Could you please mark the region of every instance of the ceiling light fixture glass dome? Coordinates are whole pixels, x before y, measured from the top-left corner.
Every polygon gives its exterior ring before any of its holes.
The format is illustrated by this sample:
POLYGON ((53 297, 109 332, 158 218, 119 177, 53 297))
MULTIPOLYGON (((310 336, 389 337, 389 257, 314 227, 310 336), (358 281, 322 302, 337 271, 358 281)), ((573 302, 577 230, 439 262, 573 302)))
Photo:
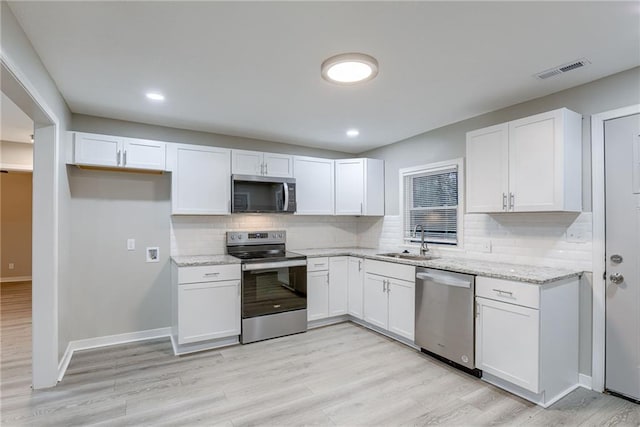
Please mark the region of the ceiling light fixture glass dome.
POLYGON ((329 58, 322 63, 321 70, 322 77, 329 82, 340 84, 353 84, 370 80, 376 77, 378 73, 378 63, 376 59, 369 55, 358 53, 346 53, 333 56, 329 58))

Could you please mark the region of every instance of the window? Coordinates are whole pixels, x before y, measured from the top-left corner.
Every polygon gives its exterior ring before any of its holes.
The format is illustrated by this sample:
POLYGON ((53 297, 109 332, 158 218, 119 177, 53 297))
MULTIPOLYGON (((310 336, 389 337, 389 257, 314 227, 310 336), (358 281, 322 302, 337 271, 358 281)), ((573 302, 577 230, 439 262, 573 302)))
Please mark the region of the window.
POLYGON ((415 232, 417 226, 424 227, 425 238, 426 242, 453 245, 459 245, 461 241, 461 216, 462 209, 460 205, 462 185, 462 159, 400 170, 400 174, 403 198, 403 236, 405 242, 420 242, 420 231, 415 232))

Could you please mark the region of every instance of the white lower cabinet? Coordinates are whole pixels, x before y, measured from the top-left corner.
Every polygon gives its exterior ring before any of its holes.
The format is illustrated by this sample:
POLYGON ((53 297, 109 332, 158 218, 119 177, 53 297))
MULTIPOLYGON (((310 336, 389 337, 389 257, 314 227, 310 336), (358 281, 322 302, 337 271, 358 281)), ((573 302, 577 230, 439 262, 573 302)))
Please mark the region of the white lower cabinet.
POLYGON ((415 267, 366 259, 365 264, 365 270, 363 316, 364 320, 373 325, 413 341, 415 334, 415 267))
POLYGON ((542 285, 483 277, 476 277, 476 368, 483 370, 483 379, 545 407, 549 406, 578 386, 578 303, 578 278, 567 279, 542 285))
POLYGON ((307 273, 307 317, 308 321, 323 319, 328 317, 329 311, 329 274, 328 269, 324 271, 315 271, 307 273))
POLYGON ((343 315, 347 314, 348 304, 348 257, 344 256, 339 257, 333 257, 329 258, 329 303, 328 305, 329 317, 343 315))
POLYGON ((364 260, 361 258, 353 257, 349 257, 348 260, 347 285, 348 289, 348 314, 358 319, 363 319, 363 303, 364 281, 364 260))
POLYGON ((240 264, 192 266, 180 267, 172 262, 172 300, 173 310, 172 331, 175 353, 179 354, 212 348, 220 345, 220 339, 235 338, 226 344, 236 342, 241 332, 241 273, 240 264))
POLYGON ((182 344, 226 337, 240 334, 240 307, 239 303, 240 285, 240 280, 213 282, 180 285, 178 291, 178 342, 182 344))

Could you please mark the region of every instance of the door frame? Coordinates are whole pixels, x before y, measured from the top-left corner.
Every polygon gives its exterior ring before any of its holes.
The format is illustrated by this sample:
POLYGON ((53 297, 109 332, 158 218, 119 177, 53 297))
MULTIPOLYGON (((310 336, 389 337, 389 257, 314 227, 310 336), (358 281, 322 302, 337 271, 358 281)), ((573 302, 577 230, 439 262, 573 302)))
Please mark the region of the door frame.
POLYGON ((605 248, 606 241, 605 226, 605 160, 604 151, 605 145, 604 122, 610 120, 624 117, 640 113, 640 104, 633 105, 592 115, 591 120, 592 175, 593 250, 592 248, 593 278, 592 331, 592 389, 600 392, 604 391, 605 379, 605 342, 606 320, 605 312, 606 302, 606 281, 603 277, 606 269, 605 248))
POLYGON ((59 134, 61 120, 45 100, 45 96, 36 87, 21 67, 16 64, 5 52, 0 51, 0 63, 2 70, 2 87, 13 102, 26 112, 34 122, 33 196, 32 229, 32 388, 37 389, 52 387, 58 383, 58 300, 59 270, 59 183, 61 151, 63 145, 59 134))

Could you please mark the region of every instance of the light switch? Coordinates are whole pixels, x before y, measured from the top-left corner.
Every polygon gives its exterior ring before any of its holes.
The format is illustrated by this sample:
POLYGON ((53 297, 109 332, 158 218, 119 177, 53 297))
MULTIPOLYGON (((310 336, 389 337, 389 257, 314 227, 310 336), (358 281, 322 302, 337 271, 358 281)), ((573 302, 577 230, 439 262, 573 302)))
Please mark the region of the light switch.
POLYGON ((135 239, 127 239, 127 250, 131 251, 135 250, 135 239))

